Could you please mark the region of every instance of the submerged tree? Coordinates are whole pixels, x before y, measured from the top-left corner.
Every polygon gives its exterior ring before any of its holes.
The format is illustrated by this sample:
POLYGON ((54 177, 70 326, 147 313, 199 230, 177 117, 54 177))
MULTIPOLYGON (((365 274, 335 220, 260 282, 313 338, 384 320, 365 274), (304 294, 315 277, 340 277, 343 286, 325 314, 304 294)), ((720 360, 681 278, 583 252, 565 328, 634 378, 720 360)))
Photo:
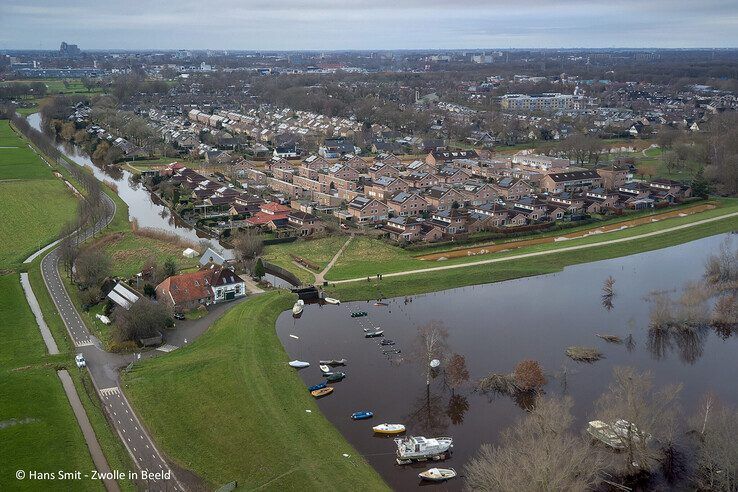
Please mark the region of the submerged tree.
POLYGON ((691 426, 697 438, 697 443, 695 485, 698 489, 705 490, 734 491, 738 490, 738 442, 735 438, 738 428, 738 412, 735 408, 727 407, 718 402, 714 395, 708 394, 703 397, 698 412, 691 420, 691 426))
POLYGON ((441 323, 436 321, 432 321, 424 325, 419 326, 417 330, 417 336, 415 352, 415 359, 420 365, 425 374, 426 380, 426 386, 430 385, 432 371, 431 362, 435 359, 441 360, 448 349, 447 338, 448 340, 448 333, 441 323))
POLYGON ((676 435, 677 403, 681 386, 668 386, 659 391, 654 391, 651 373, 640 373, 629 367, 616 367, 613 372, 613 380, 607 392, 602 395, 596 404, 597 418, 611 425, 617 425, 621 431, 616 434, 623 452, 613 456, 620 471, 627 475, 651 471, 664 456, 663 451, 671 446, 676 435))
POLYGON ((514 373, 514 379, 517 386, 521 391, 531 392, 540 390, 547 382, 546 378, 538 362, 534 360, 523 360, 517 364, 514 373))
POLYGON ((454 354, 449 360, 446 366, 444 373, 446 377, 446 382, 451 389, 453 393, 456 389, 469 380, 469 372, 466 366, 466 361, 465 357, 459 354, 454 354))
POLYGON ((613 302, 616 294, 614 288, 615 280, 612 276, 608 276, 605 280, 603 285, 601 299, 602 304, 605 309, 609 311, 614 308, 613 302))
POLYGON ((504 432, 498 446, 483 444, 474 458, 465 466, 466 485, 470 490, 489 491, 515 491, 519 490, 536 491, 582 491, 590 489, 599 482, 598 476, 603 470, 603 460, 579 433, 572 433, 570 429, 573 419, 571 414, 572 402, 570 398, 559 399, 541 398, 535 407, 512 427, 504 432))

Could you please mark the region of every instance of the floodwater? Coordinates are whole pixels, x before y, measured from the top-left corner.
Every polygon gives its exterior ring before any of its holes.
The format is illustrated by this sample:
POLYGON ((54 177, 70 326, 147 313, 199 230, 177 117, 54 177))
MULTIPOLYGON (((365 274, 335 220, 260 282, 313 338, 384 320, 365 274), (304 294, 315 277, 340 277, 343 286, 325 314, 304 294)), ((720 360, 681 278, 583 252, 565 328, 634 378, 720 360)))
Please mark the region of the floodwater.
MULTIPOLYGON (((308 360, 312 365, 299 373, 307 386, 323 381, 316 362, 320 359, 347 358, 346 379, 334 384, 335 392, 317 402, 324 414, 397 491, 421 485, 416 473, 433 466, 454 467, 461 474, 463 466, 483 443, 496 443, 502 431, 524 413, 511 397, 482 395, 473 391, 473 382, 493 372, 510 373, 521 359, 537 359, 550 380, 544 390, 551 395, 568 394, 574 399, 575 429, 584 429, 587 421, 595 418, 593 402, 607 389, 614 366, 629 366, 652 372, 656 388, 669 383, 683 383, 681 402, 686 413, 693 412, 700 397, 710 390, 726 403, 738 404, 738 388, 734 376, 738 371, 738 337, 723 338, 707 328, 692 340, 649 340, 649 313, 652 306, 644 297, 655 290, 679 293, 686 282, 701 278, 705 260, 728 235, 719 235, 656 251, 570 267, 558 273, 414 296, 407 303, 404 298, 389 299, 386 308, 369 302, 344 303, 339 306, 306 305, 301 317, 295 320, 288 310, 277 320, 277 332, 291 359, 308 360), (449 349, 465 357, 471 381, 453 394, 437 377, 426 392, 424 369, 410 360, 419 325, 441 321, 448 331, 449 349), (453 436, 454 448, 452 458, 442 463, 396 466, 392 439, 373 437, 371 427, 384 422, 406 424, 409 435, 453 436), (599 348, 607 358, 591 364, 575 363, 563 353, 571 344, 599 348), (397 344, 393 347, 378 347, 378 339, 364 339, 362 328, 380 326, 397 344), (615 279, 612 308, 603 307, 602 286, 608 275, 615 279), (632 336, 634 344, 609 344, 594 334, 632 336), (360 409, 374 411, 374 419, 355 422, 348 417, 360 409), (403 350, 399 356, 386 357, 381 350, 391 348, 403 350), (350 318, 350 311, 368 311, 368 318, 350 318), (398 358, 408 355, 403 363, 398 358)), ((442 490, 460 490, 464 479, 457 479, 435 486, 442 490)))
MULTIPOLYGON (((197 231, 170 212, 167 206, 145 188, 141 183, 134 179, 134 175, 130 171, 114 166, 103 166, 95 164, 85 152, 78 146, 62 142, 58 142, 56 147, 72 160, 81 166, 90 168, 96 177, 100 180, 114 183, 117 188, 117 193, 128 206, 129 210, 129 220, 136 220, 139 227, 154 228, 164 230, 190 241, 198 242, 204 239, 208 239, 204 234, 197 231)), ((40 113, 34 113, 27 117, 29 124, 42 132, 40 113)), ((215 240, 209 240, 210 244, 222 250, 215 240)))

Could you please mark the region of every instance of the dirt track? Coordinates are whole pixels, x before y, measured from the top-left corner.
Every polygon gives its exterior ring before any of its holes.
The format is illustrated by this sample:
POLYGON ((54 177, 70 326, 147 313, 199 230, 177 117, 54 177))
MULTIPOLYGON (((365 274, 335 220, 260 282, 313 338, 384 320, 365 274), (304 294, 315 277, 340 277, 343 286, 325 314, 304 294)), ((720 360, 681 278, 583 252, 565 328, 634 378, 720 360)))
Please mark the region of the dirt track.
POLYGON ((436 261, 442 258, 448 259, 461 257, 482 255, 521 248, 534 245, 556 242, 584 237, 595 234, 599 234, 616 231, 631 227, 676 217, 681 217, 714 209, 716 205, 710 204, 701 204, 690 207, 637 218, 630 220, 618 222, 599 227, 573 232, 567 234, 514 241, 502 242, 497 244, 493 243, 461 249, 455 249, 416 257, 422 260, 436 261))

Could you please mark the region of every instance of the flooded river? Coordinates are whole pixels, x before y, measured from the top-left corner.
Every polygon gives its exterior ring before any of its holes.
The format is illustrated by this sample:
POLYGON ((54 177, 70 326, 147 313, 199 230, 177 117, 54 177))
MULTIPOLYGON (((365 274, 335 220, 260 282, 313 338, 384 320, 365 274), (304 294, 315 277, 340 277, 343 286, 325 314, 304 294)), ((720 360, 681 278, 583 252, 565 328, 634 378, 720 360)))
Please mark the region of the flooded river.
MULTIPOLYGON (((720 235, 661 250, 566 268, 560 273, 463 288, 412 297, 411 303, 402 298, 389 299, 387 307, 365 302, 344 303, 339 306, 308 305, 298 320, 285 311, 278 319, 277 332, 291 358, 309 361, 312 366, 299 372, 307 386, 322 382, 317 360, 347 357, 346 380, 333 384, 335 392, 317 402, 326 416, 395 489, 402 490, 419 485, 417 473, 434 465, 395 466, 393 441, 372 436, 371 426, 385 422, 406 424, 409 435, 446 436, 454 437, 454 456, 438 466, 453 467, 459 472, 482 443, 496 443, 501 432, 524 413, 518 404, 509 397, 484 395, 473 391, 473 382, 492 372, 510 373, 521 359, 537 359, 548 376, 547 395, 569 394, 574 400, 575 427, 582 430, 595 417, 593 402, 608 388, 613 367, 625 365, 653 372, 655 387, 670 383, 683 383, 681 402, 686 413, 693 412, 700 397, 709 389, 727 403, 738 404, 738 387, 733 376, 738 372, 738 338, 724 339, 708 329, 689 340, 660 340, 649 334, 649 314, 653 305, 644 298, 655 290, 677 294, 686 282, 701 278, 705 260, 728 235, 720 235), (432 382, 430 392, 426 392, 424 371, 409 357, 417 338, 417 326, 439 321, 447 328, 449 350, 465 356, 471 380, 454 395, 438 378, 432 382), (579 364, 565 357, 565 348, 572 345, 595 347, 603 351, 606 358, 592 364, 579 364), (394 347, 380 347, 377 339, 364 339, 362 328, 380 326, 387 337, 398 342, 394 347), (615 278, 611 310, 602 305, 602 286, 607 276, 615 278), (609 344, 594 334, 632 336, 633 344, 609 344), (359 410, 371 410, 376 414, 372 420, 353 422, 348 416, 359 410), (384 348, 402 349, 402 355, 387 357, 381 353, 384 348), (367 310, 368 318, 350 318, 350 311, 367 310)), ((459 490, 463 484, 463 479, 436 486, 440 489, 459 490)))
MULTIPOLYGON (((59 142, 56 147, 76 163, 91 169, 96 177, 100 180, 114 183, 117 188, 117 193, 128 206, 129 212, 129 220, 136 220, 139 227, 162 229, 173 233, 185 239, 196 242, 206 238, 204 234, 200 233, 171 213, 168 208, 155 195, 151 193, 141 184, 135 180, 133 175, 130 171, 114 166, 103 167, 95 164, 85 152, 75 145, 59 142)), ((35 113, 28 116, 27 119, 31 126, 41 131, 41 113, 35 113)), ((214 240, 210 243, 217 244, 214 240)))

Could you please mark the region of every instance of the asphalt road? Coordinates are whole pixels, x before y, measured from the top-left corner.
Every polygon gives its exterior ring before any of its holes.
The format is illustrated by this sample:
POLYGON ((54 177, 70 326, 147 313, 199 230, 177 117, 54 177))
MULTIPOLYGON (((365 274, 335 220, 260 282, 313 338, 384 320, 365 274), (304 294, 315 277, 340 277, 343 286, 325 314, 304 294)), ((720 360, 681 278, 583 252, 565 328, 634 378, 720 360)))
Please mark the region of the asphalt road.
MULTIPOLYGON (((103 350, 99 342, 88 330, 72 302, 63 284, 59 270, 59 249, 55 248, 41 261, 41 269, 45 284, 76 348, 77 353, 82 353, 86 358, 93 383, 99 394, 110 421, 130 454, 137 467, 138 479, 134 481, 151 491, 172 491, 185 490, 141 423, 121 390, 118 377, 119 368, 134 360, 134 356, 108 353, 103 350)), ((116 204, 105 194, 104 197, 108 213, 105 219, 96 228, 101 230, 111 222, 116 210, 116 204)), ((78 233, 80 240, 85 240, 92 236, 92 229, 87 229, 78 233)))

